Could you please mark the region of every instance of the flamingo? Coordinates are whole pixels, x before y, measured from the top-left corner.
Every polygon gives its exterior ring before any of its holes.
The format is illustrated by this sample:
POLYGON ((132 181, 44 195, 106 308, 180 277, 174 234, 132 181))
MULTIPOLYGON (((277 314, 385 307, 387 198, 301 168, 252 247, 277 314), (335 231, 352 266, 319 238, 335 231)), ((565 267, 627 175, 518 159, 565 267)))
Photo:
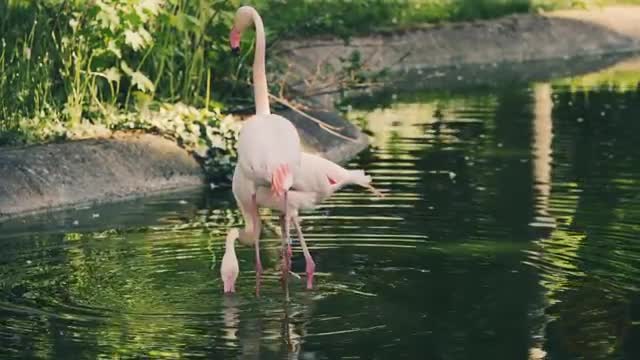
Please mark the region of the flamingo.
POLYGON ((239 236, 239 229, 231 228, 226 236, 225 247, 225 252, 223 256, 221 267, 220 271, 224 286, 224 293, 235 292, 235 283, 239 274, 239 267, 235 251, 235 247, 234 245, 235 241, 239 236))
MULTIPOLYGON (((243 31, 253 23, 256 31, 256 46, 253 67, 253 82, 256 114, 245 122, 239 134, 238 147, 238 161, 234 173, 232 191, 246 222, 245 228, 239 231, 238 238, 254 242, 256 255, 256 275, 258 284, 262 269, 259 246, 260 223, 256 198, 257 189, 261 186, 269 186, 274 197, 286 204, 289 192, 300 167, 301 147, 298 133, 292 123, 283 117, 270 113, 265 66, 266 41, 262 19, 256 10, 249 6, 241 6, 236 13, 230 35, 231 51, 238 52, 243 31)), ((285 217, 285 231, 282 235, 283 255, 283 280, 288 272, 288 265, 285 259, 285 246, 288 242, 289 217, 285 217)))
MULTIPOLYGON (((383 196, 376 188, 371 185, 371 177, 365 174, 364 170, 348 170, 331 161, 316 155, 303 152, 301 158, 301 173, 295 179, 292 187, 291 198, 286 208, 263 187, 258 189, 257 202, 264 207, 279 211, 284 214, 281 217, 281 228, 285 231, 284 223, 288 220, 293 222, 305 258, 307 281, 307 289, 312 289, 315 269, 315 264, 306 244, 300 224, 299 210, 305 210, 312 209, 330 197, 337 191, 347 185, 354 184, 366 188, 379 197, 383 196)), ((291 249, 289 244, 287 254, 289 260, 291 255, 291 249)))
POLYGON ((262 270, 259 248, 259 241, 261 226, 258 210, 258 205, 281 211, 281 218, 283 253, 282 277, 284 281, 289 271, 291 251, 289 240, 289 222, 293 221, 297 231, 306 261, 307 287, 312 288, 315 264, 309 252, 300 227, 298 210, 312 208, 329 197, 336 191, 348 184, 357 184, 368 188, 376 194, 381 195, 370 183, 371 179, 361 170, 347 170, 332 162, 318 156, 301 152, 299 136, 291 123, 282 117, 270 113, 265 68, 265 38, 262 20, 256 10, 249 6, 243 6, 237 11, 230 35, 231 49, 238 53, 242 31, 253 22, 256 29, 256 49, 253 67, 253 78, 256 115, 245 122, 240 134, 238 149, 238 163, 234 172, 232 190, 245 221, 245 229, 231 229, 227 237, 225 255, 228 260, 222 264, 221 271, 225 292, 234 292, 237 275, 237 260, 235 254, 235 239, 255 245, 256 261, 256 292, 259 292, 259 280, 262 270))
MULTIPOLYGON (((292 221, 296 230, 305 259, 307 280, 307 289, 312 289, 315 269, 315 263, 310 253, 302 232, 300 224, 299 211, 312 209, 345 186, 353 184, 366 188, 378 196, 383 195, 371 185, 371 177, 365 174, 364 170, 348 170, 326 159, 316 155, 302 152, 301 157, 301 176, 296 177, 289 195, 287 206, 265 186, 259 186, 256 193, 256 201, 259 206, 279 211, 285 215, 281 215, 281 224, 283 231, 287 230, 283 223, 287 220, 292 221)), ((227 241, 225 251, 225 257, 235 257, 235 250, 229 249, 234 246, 234 242, 227 241)), ((223 280, 232 278, 232 267, 221 271, 223 280)), ((238 187, 242 188, 245 184, 246 178, 239 177, 234 179, 238 187)), ((225 282, 225 292, 229 289, 235 289, 233 282, 229 285, 225 282)), ((291 251, 289 246, 286 257, 290 257, 291 251)), ((230 232, 234 230, 238 233, 236 229, 231 229, 230 232)))

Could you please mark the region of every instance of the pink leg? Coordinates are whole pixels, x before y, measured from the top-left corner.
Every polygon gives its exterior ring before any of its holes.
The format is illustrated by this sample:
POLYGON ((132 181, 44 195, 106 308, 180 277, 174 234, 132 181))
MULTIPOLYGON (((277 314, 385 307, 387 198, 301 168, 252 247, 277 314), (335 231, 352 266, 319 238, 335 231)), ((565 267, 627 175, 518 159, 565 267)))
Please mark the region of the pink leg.
POLYGON ((285 207, 284 218, 284 228, 286 236, 283 238, 286 243, 286 248, 283 247, 283 250, 285 250, 287 269, 287 277, 291 267, 291 259, 292 253, 290 241, 290 225, 288 215, 288 191, 285 191, 284 196, 285 207))
POLYGON ((258 230, 259 217, 256 200, 256 194, 252 194, 252 206, 251 210, 252 214, 252 237, 254 238, 255 242, 256 267, 257 276, 263 274, 263 269, 261 261, 259 243, 259 228, 258 230))
POLYGON ((291 266, 292 250, 291 246, 290 237, 284 235, 287 234, 287 227, 284 220, 284 215, 280 215, 279 219, 281 231, 283 238, 282 242, 283 242, 283 259, 285 259, 287 263, 287 266, 290 270, 291 266), (286 241, 286 248, 284 244, 286 241), (285 252, 284 249, 286 249, 287 250, 285 252))
POLYGON ((290 257, 288 256, 287 243, 288 243, 287 238, 288 238, 287 233, 287 227, 285 223, 285 219, 284 216, 280 216, 280 224, 282 235, 282 246, 281 250, 282 260, 281 267, 282 273, 282 277, 283 281, 288 275, 288 272, 290 268, 290 257))
POLYGON ((283 284, 285 292, 285 298, 288 303, 290 301, 290 297, 288 283, 288 276, 290 271, 291 265, 291 259, 288 254, 287 250, 290 246, 289 242, 290 234, 288 212, 288 191, 284 191, 284 219, 283 223, 284 227, 283 238, 283 245, 282 249, 283 257, 283 262, 285 266, 283 269, 283 284))
POLYGON ((300 223, 298 218, 294 218, 294 225, 296 229, 301 246, 303 250, 306 265, 307 283, 307 289, 313 289, 313 281, 315 269, 315 263, 309 251, 302 233, 300 223))
POLYGON ((260 286, 261 281, 261 276, 263 272, 263 268, 261 263, 259 245, 259 239, 256 239, 255 243, 256 261, 256 296, 259 296, 260 286))
POLYGON ((289 193, 288 191, 284 193, 284 206, 285 204, 284 213, 284 222, 285 228, 287 235, 286 239, 287 243, 287 259, 288 269, 289 271, 291 268, 291 256, 293 256, 293 251, 291 248, 291 237, 289 227, 290 225, 289 220, 289 209, 287 199, 289 193))
POLYGON ((252 236, 255 242, 255 253, 256 261, 255 259, 256 273, 256 296, 259 296, 261 277, 263 270, 260 253, 259 240, 259 228, 258 230, 259 215, 257 209, 256 195, 254 193, 252 196, 251 212, 252 214, 252 236))

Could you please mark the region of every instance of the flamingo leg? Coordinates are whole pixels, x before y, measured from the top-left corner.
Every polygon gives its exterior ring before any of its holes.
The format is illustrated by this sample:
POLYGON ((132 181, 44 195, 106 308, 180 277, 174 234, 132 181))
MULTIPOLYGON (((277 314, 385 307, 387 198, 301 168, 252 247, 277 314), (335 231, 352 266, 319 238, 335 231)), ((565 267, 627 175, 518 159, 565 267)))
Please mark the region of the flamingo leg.
POLYGON ((263 270, 261 260, 259 246, 259 228, 258 230, 259 217, 256 198, 256 194, 253 194, 251 199, 252 203, 251 202, 252 225, 252 236, 254 237, 255 241, 256 265, 256 273, 262 274, 263 270))
POLYGON ((300 220, 297 217, 292 220, 296 229, 297 233, 303 252, 305 258, 307 279, 307 289, 313 289, 313 281, 315 269, 315 263, 310 253, 303 235, 300 224, 300 220))
POLYGON ((283 287, 285 291, 285 295, 286 301, 289 301, 288 276, 290 269, 290 257, 288 256, 289 238, 289 223, 287 219, 287 197, 288 194, 285 190, 284 196, 285 206, 285 210, 284 214, 280 218, 280 224, 282 232, 282 247, 281 251, 282 255, 282 264, 281 268, 282 272, 281 278, 283 287))
POLYGON ((290 225, 288 213, 288 191, 285 191, 284 196, 285 207, 284 216, 284 236, 285 234, 284 241, 286 242, 284 250, 285 251, 287 268, 287 276, 291 268, 291 263, 292 251, 291 246, 290 229, 290 225))
POLYGON ((258 230, 259 217, 256 198, 256 194, 254 193, 251 198, 251 205, 252 227, 252 236, 254 239, 255 251, 256 283, 256 296, 259 296, 260 290, 261 276, 263 272, 263 269, 261 261, 259 241, 259 228, 258 230))

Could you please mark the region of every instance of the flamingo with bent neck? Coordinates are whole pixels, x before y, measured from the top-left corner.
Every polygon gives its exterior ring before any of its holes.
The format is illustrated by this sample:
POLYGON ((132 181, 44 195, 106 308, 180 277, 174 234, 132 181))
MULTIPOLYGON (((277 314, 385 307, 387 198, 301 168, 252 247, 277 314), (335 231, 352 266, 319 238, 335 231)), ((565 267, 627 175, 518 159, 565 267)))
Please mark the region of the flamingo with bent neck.
MULTIPOLYGON (((300 224, 299 211, 313 209, 343 187, 352 184, 367 188, 377 196, 382 197, 381 193, 371 185, 371 177, 365 174, 364 170, 348 170, 326 159, 316 155, 302 152, 300 175, 296 177, 290 194, 291 198, 287 208, 269 193, 267 189, 262 187, 258 189, 257 198, 258 203, 265 207, 279 211, 285 215, 281 216, 281 223, 282 231, 286 231, 283 225, 283 216, 289 216, 295 227, 305 259, 307 280, 307 289, 312 289, 315 269, 315 263, 307 247, 300 224)), ((287 254, 289 263, 290 263, 291 250, 289 246, 287 254)))
POLYGON ((239 267, 235 251, 234 241, 239 237, 239 230, 234 228, 227 233, 225 244, 225 252, 223 256, 220 272, 223 280, 224 288, 224 293, 235 292, 235 283, 239 273, 239 267))
MULTIPOLYGON (((253 67, 253 82, 256 114, 245 122, 240 132, 238 143, 238 162, 235 168, 232 189, 236 200, 246 221, 245 229, 241 230, 238 235, 241 239, 254 242, 255 246, 257 288, 262 271, 259 246, 260 224, 256 194, 259 186, 270 186, 272 195, 286 206, 289 191, 300 168, 301 148, 299 136, 292 123, 283 117, 270 113, 265 66, 266 41, 262 19, 255 9, 249 6, 242 6, 236 13, 233 27, 230 33, 230 42, 233 51, 237 52, 243 31, 253 22, 256 32, 256 46, 253 67)), ((287 231, 282 233, 283 281, 289 270, 285 254, 288 241, 289 217, 285 216, 284 226, 287 231)))

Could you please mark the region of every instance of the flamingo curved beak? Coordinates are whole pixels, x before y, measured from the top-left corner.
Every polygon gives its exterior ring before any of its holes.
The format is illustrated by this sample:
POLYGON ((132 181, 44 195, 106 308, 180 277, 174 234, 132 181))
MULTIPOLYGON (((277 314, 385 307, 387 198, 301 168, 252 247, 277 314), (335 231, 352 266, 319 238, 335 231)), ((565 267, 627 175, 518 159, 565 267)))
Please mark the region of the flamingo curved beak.
POLYGON ((235 27, 231 29, 229 37, 230 39, 231 52, 235 55, 239 55, 240 51, 240 44, 241 34, 235 27))

